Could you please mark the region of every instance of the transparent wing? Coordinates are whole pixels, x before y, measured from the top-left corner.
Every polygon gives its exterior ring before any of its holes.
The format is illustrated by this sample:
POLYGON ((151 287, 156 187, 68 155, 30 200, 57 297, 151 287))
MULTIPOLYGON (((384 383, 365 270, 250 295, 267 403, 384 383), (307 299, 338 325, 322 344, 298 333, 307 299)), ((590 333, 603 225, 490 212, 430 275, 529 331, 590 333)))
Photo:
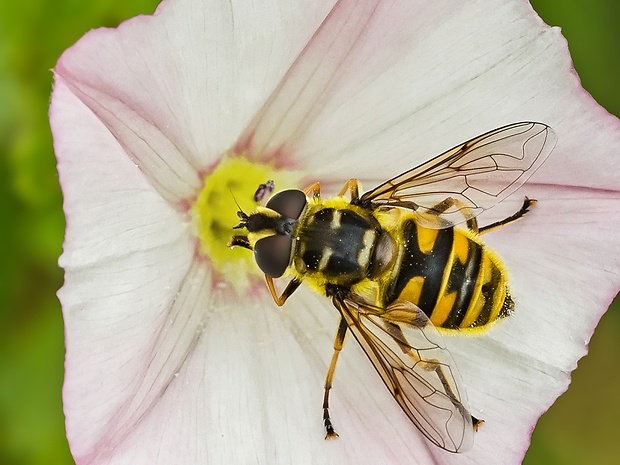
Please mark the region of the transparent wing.
POLYGON ((457 146, 423 164, 389 180, 363 195, 360 200, 362 204, 370 202, 381 205, 406 206, 422 212, 428 211, 449 197, 458 201, 439 216, 448 227, 465 221, 465 215, 474 216, 492 207, 515 191, 537 170, 550 154, 556 144, 556 137, 551 128, 545 124, 533 122, 520 122, 496 129, 457 146))
POLYGON ((335 296, 332 301, 347 323, 350 330, 372 363, 393 396, 416 427, 433 443, 443 449, 453 452, 463 452, 469 449, 473 442, 474 425, 479 425, 478 420, 473 419, 465 405, 465 395, 459 388, 459 377, 450 353, 441 345, 441 336, 421 310, 409 302, 399 302, 391 305, 385 310, 335 296))

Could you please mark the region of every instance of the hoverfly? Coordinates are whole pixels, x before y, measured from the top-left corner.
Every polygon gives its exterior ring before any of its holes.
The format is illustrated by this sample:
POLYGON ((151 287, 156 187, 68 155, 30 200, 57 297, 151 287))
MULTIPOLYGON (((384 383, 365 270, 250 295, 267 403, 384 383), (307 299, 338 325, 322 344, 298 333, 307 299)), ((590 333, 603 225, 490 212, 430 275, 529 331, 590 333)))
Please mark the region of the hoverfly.
POLYGON ((472 446, 474 433, 483 422, 469 413, 453 359, 443 345, 439 331, 461 331, 474 328, 482 329, 511 313, 514 306, 508 287, 505 268, 500 258, 480 241, 481 235, 522 218, 536 201, 526 197, 520 210, 506 219, 478 228, 477 216, 514 192, 536 171, 552 151, 556 139, 552 130, 543 123, 520 122, 491 131, 457 146, 425 163, 389 180, 360 196, 357 179, 350 179, 335 198, 321 198, 319 183, 313 184, 305 190, 285 190, 276 194, 250 215, 238 210, 240 222, 234 229, 246 228, 247 235, 234 235, 228 245, 251 249, 276 305, 281 306, 303 282, 331 299, 341 317, 324 388, 323 415, 326 438, 337 437, 329 413, 329 395, 337 362, 347 331, 351 332, 404 412, 428 440, 446 451, 461 452, 472 446), (286 274, 291 277, 282 294, 278 295, 273 280, 286 274))

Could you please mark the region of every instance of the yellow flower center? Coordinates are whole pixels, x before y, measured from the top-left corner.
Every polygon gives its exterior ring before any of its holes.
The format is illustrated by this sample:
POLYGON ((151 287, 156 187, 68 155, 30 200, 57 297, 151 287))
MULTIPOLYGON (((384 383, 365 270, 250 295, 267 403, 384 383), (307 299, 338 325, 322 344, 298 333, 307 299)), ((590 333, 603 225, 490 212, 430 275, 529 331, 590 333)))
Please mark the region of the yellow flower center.
POLYGON ((199 242, 199 253, 210 261, 213 267, 227 282, 231 283, 240 291, 248 286, 250 276, 261 276, 260 271, 254 261, 252 252, 241 247, 230 248, 227 245, 233 235, 246 235, 245 229, 231 229, 240 222, 236 212, 241 208, 245 213, 251 213, 259 203, 253 199, 260 185, 273 179, 276 191, 296 186, 300 178, 299 173, 277 169, 270 165, 251 161, 241 154, 232 154, 224 157, 214 170, 205 176, 204 185, 191 208, 191 214, 199 242))

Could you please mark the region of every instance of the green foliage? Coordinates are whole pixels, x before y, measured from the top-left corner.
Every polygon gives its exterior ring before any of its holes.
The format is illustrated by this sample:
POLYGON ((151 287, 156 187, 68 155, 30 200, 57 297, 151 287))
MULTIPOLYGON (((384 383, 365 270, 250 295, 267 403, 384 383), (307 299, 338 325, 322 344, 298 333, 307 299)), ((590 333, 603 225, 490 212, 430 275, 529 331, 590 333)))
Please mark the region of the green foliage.
MULTIPOLYGON (((61 53, 91 28, 115 25, 136 14, 153 12, 158 2, 154 0, 99 0, 92 2, 81 0, 24 0, 0 2, 0 225, 0 343, 0 463, 11 465, 44 464, 63 465, 72 463, 64 433, 61 394, 64 349, 61 312, 55 293, 62 283, 62 272, 56 263, 61 251, 64 221, 47 114, 52 81, 51 69, 61 53)), ((620 320, 617 306, 605 316, 592 343, 592 355, 583 360, 574 377, 573 386, 541 420, 525 464, 550 464, 615 463, 615 419, 620 416, 617 393, 620 389, 620 376, 615 369, 620 348, 620 320)), ((620 94, 617 90, 620 62, 617 58, 619 3, 615 0, 588 1, 584 0, 533 0, 533 5, 548 23, 562 26, 572 52, 577 70, 586 88, 612 113, 620 114, 620 94)))

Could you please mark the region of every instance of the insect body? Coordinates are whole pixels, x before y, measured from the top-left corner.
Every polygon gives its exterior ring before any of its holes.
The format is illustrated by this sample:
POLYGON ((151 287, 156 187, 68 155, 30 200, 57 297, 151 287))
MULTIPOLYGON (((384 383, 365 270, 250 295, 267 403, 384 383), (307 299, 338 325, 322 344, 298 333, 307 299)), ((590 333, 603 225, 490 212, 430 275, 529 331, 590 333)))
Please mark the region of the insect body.
POLYGON ((252 249, 275 302, 281 306, 303 281, 331 299, 341 317, 334 345, 334 352, 325 383, 323 415, 327 438, 336 436, 329 413, 329 395, 337 361, 347 330, 352 333, 407 416, 430 441, 447 451, 460 452, 471 447, 474 432, 482 422, 469 413, 453 359, 443 345, 439 331, 478 330, 511 313, 514 305, 509 293, 505 269, 499 257, 481 242, 480 235, 521 218, 535 201, 526 198, 520 210, 510 217, 479 229, 476 216, 515 191, 535 171, 551 152, 555 142, 552 131, 545 124, 524 122, 497 129, 458 146, 422 165, 393 178, 361 196, 356 179, 347 182, 338 196, 327 199, 321 198, 319 184, 314 184, 304 191, 289 190, 276 193, 264 207, 249 215, 239 211, 240 223, 235 228, 247 228, 247 235, 235 235, 229 243, 252 249), (280 296, 275 289, 274 280, 286 274, 291 278, 280 296))

